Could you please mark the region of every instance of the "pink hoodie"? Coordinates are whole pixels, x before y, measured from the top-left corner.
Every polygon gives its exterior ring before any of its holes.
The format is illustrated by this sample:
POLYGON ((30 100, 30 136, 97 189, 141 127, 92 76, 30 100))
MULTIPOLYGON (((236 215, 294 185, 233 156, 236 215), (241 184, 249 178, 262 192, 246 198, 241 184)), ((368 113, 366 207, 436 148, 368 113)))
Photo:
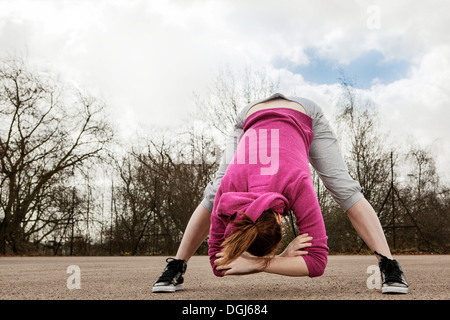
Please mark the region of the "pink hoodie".
POLYGON ((313 138, 312 125, 312 119, 302 112, 288 108, 272 108, 257 111, 250 115, 244 122, 244 132, 241 138, 232 162, 228 166, 227 170, 221 181, 215 198, 211 219, 210 235, 208 240, 210 261, 215 275, 222 276, 221 272, 217 270, 214 263, 216 259, 215 255, 221 251, 223 241, 233 233, 233 220, 242 218, 238 211, 245 212, 254 222, 266 210, 271 208, 284 215, 288 214, 289 210, 293 211, 300 234, 307 233, 313 237, 312 246, 307 248, 308 254, 301 257, 306 261, 310 278, 322 275, 326 267, 328 250, 326 233, 322 215, 313 186, 308 160, 309 148, 313 138))

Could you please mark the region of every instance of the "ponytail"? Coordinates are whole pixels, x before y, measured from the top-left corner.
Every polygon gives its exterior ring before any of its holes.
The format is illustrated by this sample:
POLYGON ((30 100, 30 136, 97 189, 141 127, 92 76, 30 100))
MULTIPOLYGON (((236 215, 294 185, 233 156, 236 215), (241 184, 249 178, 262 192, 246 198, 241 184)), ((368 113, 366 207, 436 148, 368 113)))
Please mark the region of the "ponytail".
MULTIPOLYGON (((277 221, 277 220, 272 209, 263 212, 256 222, 253 222, 249 216, 242 212, 243 218, 234 222, 234 228, 235 232, 222 243, 224 256, 219 265, 225 265, 231 262, 247 251, 253 255, 261 257, 273 254, 277 248, 281 240, 281 228, 277 221)), ((270 261, 266 260, 266 264, 270 261)))
POLYGON ((235 232, 224 241, 222 245, 224 247, 222 251, 224 255, 223 259, 220 264, 225 265, 234 260, 245 252, 255 240, 258 234, 257 226, 251 219, 249 216, 241 212, 245 218, 234 222, 235 232))

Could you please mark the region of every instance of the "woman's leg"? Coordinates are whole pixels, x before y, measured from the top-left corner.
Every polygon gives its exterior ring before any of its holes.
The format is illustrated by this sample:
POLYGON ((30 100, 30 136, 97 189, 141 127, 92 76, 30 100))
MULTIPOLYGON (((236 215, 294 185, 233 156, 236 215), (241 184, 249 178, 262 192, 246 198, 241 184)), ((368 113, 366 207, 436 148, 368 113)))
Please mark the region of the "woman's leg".
POLYGON ((187 263, 203 241, 204 241, 209 232, 211 213, 200 204, 194 211, 187 226, 180 245, 175 259, 170 258, 167 260, 168 264, 161 275, 153 285, 152 292, 173 292, 184 289, 184 282, 183 275, 186 271, 187 263))
MULTIPOLYGON (((379 220, 376 213, 371 205, 365 198, 362 198, 347 210, 347 214, 353 226, 358 234, 372 251, 376 251, 392 260, 392 256, 379 220)), ((380 256, 376 255, 378 259, 382 259, 380 256)))
POLYGON ((205 239, 209 233, 210 225, 210 221, 211 213, 200 204, 194 211, 191 217, 187 226, 175 258, 185 260, 187 263, 192 256, 205 239))

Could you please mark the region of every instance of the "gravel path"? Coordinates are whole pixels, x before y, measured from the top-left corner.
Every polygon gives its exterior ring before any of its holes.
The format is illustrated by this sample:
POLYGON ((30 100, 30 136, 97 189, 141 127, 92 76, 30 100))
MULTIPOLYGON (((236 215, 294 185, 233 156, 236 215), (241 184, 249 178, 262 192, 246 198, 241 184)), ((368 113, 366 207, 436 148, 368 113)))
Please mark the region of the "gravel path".
POLYGON ((382 295, 380 290, 368 288, 376 285, 372 267, 378 265, 374 256, 351 256, 331 255, 324 275, 318 278, 295 278, 261 273, 248 276, 218 278, 213 275, 209 263, 208 256, 195 256, 190 260, 185 278, 185 290, 175 293, 158 294, 152 293, 152 285, 165 266, 165 257, 0 257, 0 300, 29 300, 33 299, 58 300, 108 300, 112 299, 123 300, 280 300, 439 300, 448 300, 450 296, 450 255, 431 255, 399 256, 395 258, 400 262, 410 286, 410 293, 405 295, 382 295))

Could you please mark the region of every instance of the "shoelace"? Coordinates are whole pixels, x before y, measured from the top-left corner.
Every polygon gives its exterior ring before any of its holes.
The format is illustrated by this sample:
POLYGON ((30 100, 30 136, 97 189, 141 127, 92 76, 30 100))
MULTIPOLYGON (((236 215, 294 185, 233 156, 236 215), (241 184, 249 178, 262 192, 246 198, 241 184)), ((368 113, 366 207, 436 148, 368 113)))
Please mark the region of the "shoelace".
POLYGON ((403 274, 396 261, 388 258, 380 254, 375 251, 374 253, 382 257, 381 261, 380 266, 381 271, 385 274, 385 282, 396 282, 405 284, 402 278, 402 274, 403 274))
POLYGON ((383 268, 385 271, 385 282, 398 282, 403 283, 402 274, 402 272, 398 267, 394 260, 388 260, 384 262, 383 268))
POLYGON ((181 260, 180 262, 177 260, 173 258, 167 258, 166 261, 168 264, 161 275, 158 280, 158 282, 162 282, 166 281, 171 282, 173 281, 175 276, 180 272, 180 266, 181 260))

